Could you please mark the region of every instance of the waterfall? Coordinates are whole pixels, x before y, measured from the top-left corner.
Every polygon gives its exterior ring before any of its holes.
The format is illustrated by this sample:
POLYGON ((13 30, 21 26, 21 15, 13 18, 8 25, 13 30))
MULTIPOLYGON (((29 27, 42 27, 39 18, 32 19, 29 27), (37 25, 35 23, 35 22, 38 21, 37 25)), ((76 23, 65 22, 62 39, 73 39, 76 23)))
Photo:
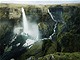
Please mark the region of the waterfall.
POLYGON ((52 39, 52 36, 56 33, 57 23, 58 23, 57 20, 54 19, 54 17, 49 10, 48 8, 48 13, 49 13, 53 21, 56 22, 54 26, 53 32, 54 31, 52 35, 50 35, 49 39, 52 39))
POLYGON ((24 45, 30 45, 37 41, 38 39, 39 41, 39 31, 38 26, 36 22, 35 23, 31 22, 30 23, 26 16, 24 9, 23 7, 22 9, 22 14, 23 26, 23 33, 25 33, 28 38, 26 41, 26 44, 24 45))
MULTIPOLYGON (((55 23, 53 31, 54 31, 52 35, 50 35, 49 39, 53 39, 51 38, 55 35, 53 34, 56 34, 56 31, 57 25, 59 21, 55 20, 54 17, 49 10, 48 8, 48 13, 49 13, 52 19, 55 23)), ((64 29, 66 26, 66 24, 64 20, 63 19, 59 22, 62 22, 64 26, 62 30, 64 30, 64 29)), ((61 13, 61 18, 62 16, 62 11, 61 13)))
POLYGON ((55 23, 53 30, 53 33, 47 38, 40 39, 40 40, 44 40, 51 39, 52 41, 52 38, 56 32, 57 24, 58 24, 57 20, 54 19, 54 17, 49 10, 48 8, 48 13, 49 13, 52 19, 55 23))
POLYGON ((28 21, 25 14, 23 7, 22 9, 22 14, 23 26, 23 32, 27 34, 29 34, 28 29, 28 21))

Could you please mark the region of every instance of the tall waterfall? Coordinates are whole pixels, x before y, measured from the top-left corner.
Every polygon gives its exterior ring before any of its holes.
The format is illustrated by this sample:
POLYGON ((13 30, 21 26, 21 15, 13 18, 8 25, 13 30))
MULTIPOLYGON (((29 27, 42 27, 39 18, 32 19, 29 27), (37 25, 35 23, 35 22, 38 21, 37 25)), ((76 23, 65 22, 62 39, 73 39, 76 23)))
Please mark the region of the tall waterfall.
POLYGON ((25 33, 27 35, 28 39, 26 40, 26 44, 30 45, 31 44, 35 42, 39 39, 39 33, 38 26, 36 22, 35 23, 31 22, 30 23, 26 16, 24 9, 23 7, 22 9, 22 14, 23 26, 23 33, 25 33))
POLYGON ((25 14, 23 7, 22 9, 22 14, 23 26, 23 32, 27 34, 29 33, 28 30, 28 21, 25 14))

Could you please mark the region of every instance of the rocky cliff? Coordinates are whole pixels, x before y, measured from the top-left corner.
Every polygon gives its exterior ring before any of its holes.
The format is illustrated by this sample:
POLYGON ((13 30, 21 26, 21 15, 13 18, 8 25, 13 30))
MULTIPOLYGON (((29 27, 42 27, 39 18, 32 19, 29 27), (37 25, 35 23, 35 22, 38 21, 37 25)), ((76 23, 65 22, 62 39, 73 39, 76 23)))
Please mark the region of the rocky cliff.
POLYGON ((26 60, 24 59, 33 60, 37 59, 40 60, 62 60, 62 59, 64 60, 69 59, 67 60, 74 59, 80 59, 80 57, 78 53, 72 53, 70 56, 69 54, 71 53, 66 54, 68 53, 63 54, 65 53, 59 53, 55 54, 55 52, 80 52, 80 46, 79 48, 80 44, 79 45, 80 41, 80 31, 79 33, 80 29, 79 27, 80 25, 80 8, 78 4, 76 5, 61 5, 63 6, 59 5, 56 6, 52 5, 43 5, 39 6, 27 5, 18 5, 10 4, 12 5, 7 4, 7 5, 4 4, 0 6, 0 54, 3 54, 5 51, 6 46, 10 43, 9 42, 8 40, 12 40, 10 38, 14 35, 13 32, 14 27, 17 26, 21 26, 22 28, 22 17, 21 8, 24 7, 26 14, 26 16, 30 22, 37 22, 39 28, 40 34, 41 32, 40 36, 42 40, 42 38, 47 38, 53 33, 54 33, 55 21, 54 22, 48 12, 48 9, 53 9, 51 13, 52 13, 54 17, 55 15, 55 20, 59 21, 57 22, 57 26, 56 31, 57 31, 55 36, 52 37, 55 39, 50 40, 52 39, 44 39, 43 41, 39 41, 34 44, 29 50, 17 58, 17 60, 26 60), (61 9, 59 11, 59 8, 63 8, 62 9, 62 12, 59 12, 61 9), (74 57, 76 54, 76 58, 74 58, 74 57), (74 55, 73 57, 72 55, 73 55, 74 55), (33 57, 30 57, 31 56, 33 57))

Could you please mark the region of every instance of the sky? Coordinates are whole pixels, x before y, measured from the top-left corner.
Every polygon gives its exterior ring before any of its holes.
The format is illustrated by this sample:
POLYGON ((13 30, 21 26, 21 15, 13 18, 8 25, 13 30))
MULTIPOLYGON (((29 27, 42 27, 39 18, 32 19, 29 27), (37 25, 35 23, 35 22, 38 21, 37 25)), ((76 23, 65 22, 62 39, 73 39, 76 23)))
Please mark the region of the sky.
POLYGON ((80 3, 80 0, 0 0, 0 3, 11 3, 24 4, 56 4, 69 3, 80 3))

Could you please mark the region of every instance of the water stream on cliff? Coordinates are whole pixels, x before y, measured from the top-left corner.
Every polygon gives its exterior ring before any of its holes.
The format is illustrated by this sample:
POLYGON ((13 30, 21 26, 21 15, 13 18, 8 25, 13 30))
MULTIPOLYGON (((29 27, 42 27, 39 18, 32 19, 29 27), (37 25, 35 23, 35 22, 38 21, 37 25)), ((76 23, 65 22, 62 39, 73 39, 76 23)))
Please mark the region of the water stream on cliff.
POLYGON ((40 40, 44 40, 51 39, 52 41, 52 37, 55 35, 58 22, 56 22, 58 21, 54 19, 54 17, 49 10, 48 8, 48 12, 52 19, 55 23, 53 30, 53 32, 48 38, 44 38, 40 40))
MULTIPOLYGON (((50 10, 48 8, 48 12, 52 19, 55 23, 53 30, 53 33, 48 37, 50 38, 44 38, 40 40, 45 40, 49 39, 52 40, 54 35, 56 34, 57 26, 59 21, 54 19, 55 16, 53 15, 52 14, 50 10)), ((65 28, 66 24, 62 18, 60 21, 62 24, 63 22, 63 24, 65 28)), ((62 16, 62 11, 60 12, 61 14, 61 18, 62 16)), ((63 27, 63 29, 64 29, 64 28, 63 27)))
POLYGON ((55 20, 53 16, 49 10, 48 8, 48 13, 49 13, 52 19, 55 23, 53 31, 54 31, 53 34, 48 38, 52 39, 52 37, 56 32, 57 24, 58 24, 57 20, 55 20))

